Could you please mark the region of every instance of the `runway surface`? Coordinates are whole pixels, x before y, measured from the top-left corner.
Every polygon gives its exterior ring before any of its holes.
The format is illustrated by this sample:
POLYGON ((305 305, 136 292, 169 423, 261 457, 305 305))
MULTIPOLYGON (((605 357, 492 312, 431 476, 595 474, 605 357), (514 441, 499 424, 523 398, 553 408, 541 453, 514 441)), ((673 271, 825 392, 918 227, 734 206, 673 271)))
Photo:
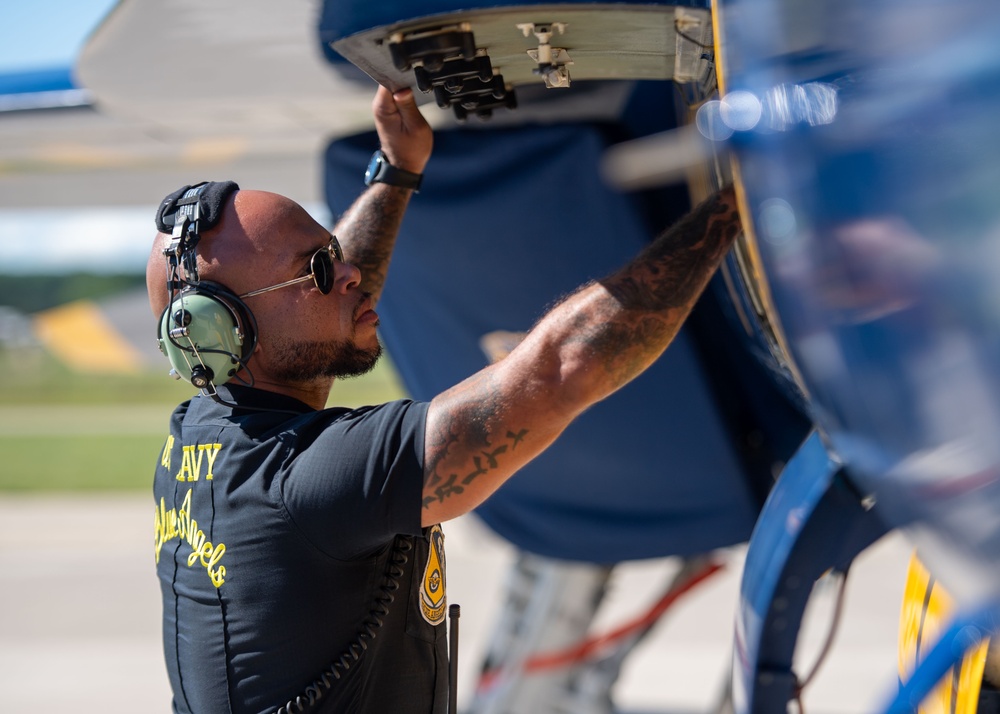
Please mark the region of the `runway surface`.
MULTIPOLYGON (((51 714, 169 713, 170 697, 159 642, 159 598, 152 553, 152 498, 140 495, 44 496, 1 496, 0 502, 0 700, 6 710, 51 714)), ((741 569, 742 548, 728 554, 728 568, 674 606, 630 659, 613 695, 622 711, 634 714, 713 712, 728 668, 732 625, 741 569)), ((894 685, 899 608, 910 549, 900 536, 891 535, 862 555, 851 571, 843 622, 826 665, 804 696, 805 708, 811 713, 874 712, 894 685)), ((471 516, 446 525, 450 600, 461 604, 460 706, 471 694, 479 659, 500 601, 511 550, 471 516)), ((601 632, 637 616, 655 601, 675 566, 671 560, 630 563, 619 568, 607 606, 595 625, 601 632)), ((831 615, 834 587, 821 584, 808 613, 800 650, 807 668, 822 639, 831 615)))

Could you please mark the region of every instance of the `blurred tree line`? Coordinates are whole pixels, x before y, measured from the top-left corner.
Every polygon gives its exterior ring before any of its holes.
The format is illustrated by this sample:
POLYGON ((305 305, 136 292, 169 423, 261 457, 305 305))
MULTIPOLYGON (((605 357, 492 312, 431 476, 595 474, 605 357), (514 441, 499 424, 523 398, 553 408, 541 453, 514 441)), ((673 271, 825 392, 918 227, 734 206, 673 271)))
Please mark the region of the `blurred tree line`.
POLYGON ((61 275, 50 275, 0 274, 0 306, 9 306, 22 313, 33 313, 80 299, 97 299, 146 285, 143 274, 97 274, 81 272, 61 275))

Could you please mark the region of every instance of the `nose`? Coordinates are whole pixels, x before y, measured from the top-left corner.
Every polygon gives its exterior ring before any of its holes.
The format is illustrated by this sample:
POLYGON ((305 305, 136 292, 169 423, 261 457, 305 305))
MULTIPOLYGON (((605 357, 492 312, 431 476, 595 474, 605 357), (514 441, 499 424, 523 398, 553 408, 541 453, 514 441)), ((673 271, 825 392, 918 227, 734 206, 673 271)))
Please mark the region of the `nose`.
POLYGON ((361 274, 360 269, 353 264, 344 262, 334 261, 334 290, 345 295, 351 289, 360 286, 361 280, 361 274))

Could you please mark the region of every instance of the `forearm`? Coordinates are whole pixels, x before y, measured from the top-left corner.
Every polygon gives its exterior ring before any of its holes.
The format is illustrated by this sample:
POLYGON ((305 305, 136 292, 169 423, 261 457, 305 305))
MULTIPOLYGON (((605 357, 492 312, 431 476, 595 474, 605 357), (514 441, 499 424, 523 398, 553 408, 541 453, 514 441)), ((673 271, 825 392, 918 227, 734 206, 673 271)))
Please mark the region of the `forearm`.
POLYGON ((706 202, 656 240, 630 264, 604 280, 584 286, 549 312, 508 356, 433 399, 428 411, 423 521, 425 525, 451 518, 475 508, 521 467, 549 446, 576 416, 644 371, 668 346, 741 228, 732 191, 726 191, 706 202))
POLYGON ((634 378, 656 360, 669 345, 741 229, 735 198, 731 188, 713 196, 660 236, 629 264, 609 277, 583 288, 550 313, 536 328, 538 338, 548 343, 541 353, 556 353, 561 383, 555 387, 585 405, 603 398, 634 378))
MULTIPOLYGON (((377 303, 383 289, 391 256, 406 208, 413 191, 381 183, 373 183, 354 203, 338 222, 334 230, 344 250, 346 259, 360 269, 362 290, 371 294, 377 303)), ((433 136, 430 127, 419 111, 411 90, 402 90, 394 94, 380 85, 373 100, 373 116, 382 149, 394 167, 421 174, 431 154, 433 136)))
POLYGON ((383 289, 393 249, 412 191, 383 184, 372 184, 343 215, 334 228, 334 233, 341 242, 347 261, 358 267, 361 273, 362 290, 370 293, 376 302, 383 289))

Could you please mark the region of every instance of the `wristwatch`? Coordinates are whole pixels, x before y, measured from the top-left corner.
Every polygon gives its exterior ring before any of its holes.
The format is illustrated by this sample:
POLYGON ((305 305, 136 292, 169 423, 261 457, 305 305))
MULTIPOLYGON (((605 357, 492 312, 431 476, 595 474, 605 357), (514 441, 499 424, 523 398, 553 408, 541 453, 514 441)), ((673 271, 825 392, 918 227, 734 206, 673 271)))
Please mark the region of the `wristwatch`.
POLYGON ((375 183, 383 183, 394 186, 411 189, 418 193, 423 175, 397 168, 391 165, 382 150, 377 150, 372 156, 365 174, 365 185, 369 186, 375 183))

